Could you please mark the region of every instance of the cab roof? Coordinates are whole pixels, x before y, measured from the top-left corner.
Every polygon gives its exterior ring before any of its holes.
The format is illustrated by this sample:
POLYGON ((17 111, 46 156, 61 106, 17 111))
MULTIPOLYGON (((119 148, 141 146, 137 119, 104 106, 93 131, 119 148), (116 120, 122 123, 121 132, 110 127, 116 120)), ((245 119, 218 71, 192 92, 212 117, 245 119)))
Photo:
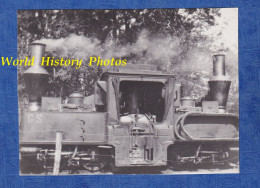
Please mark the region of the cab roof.
POLYGON ((128 76, 135 76, 140 77, 138 76, 151 77, 175 77, 175 75, 173 74, 166 74, 159 70, 157 65, 136 64, 127 64, 126 66, 122 67, 113 67, 109 69, 108 69, 102 74, 101 78, 107 77, 109 75, 128 76))

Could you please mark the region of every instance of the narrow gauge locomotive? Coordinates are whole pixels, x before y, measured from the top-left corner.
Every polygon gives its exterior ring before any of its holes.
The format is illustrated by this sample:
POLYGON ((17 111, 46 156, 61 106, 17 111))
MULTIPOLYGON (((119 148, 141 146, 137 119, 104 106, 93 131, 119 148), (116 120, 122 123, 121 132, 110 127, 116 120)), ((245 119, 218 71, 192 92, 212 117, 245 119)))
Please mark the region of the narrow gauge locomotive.
POLYGON ((44 97, 45 92, 48 81, 48 72, 40 66, 41 58, 45 52, 45 45, 33 43, 31 47, 31 56, 35 56, 35 64, 24 73, 25 86, 29 99, 29 104, 21 109, 19 130, 20 136, 20 167, 22 173, 29 169, 45 169, 52 168, 54 163, 56 132, 62 132, 62 149, 60 153, 60 169, 71 169, 84 168, 90 171, 98 171, 106 166, 117 167, 160 166, 170 165, 174 167, 180 164, 197 164, 206 163, 219 164, 238 163, 239 120, 237 115, 226 112, 227 99, 231 82, 225 75, 225 55, 213 55, 213 77, 209 82, 209 93, 200 104, 196 106, 193 100, 187 97, 181 99, 180 86, 177 82, 175 76, 171 74, 164 74, 152 65, 129 65, 104 72, 95 85, 94 95, 86 97, 76 92, 70 95, 67 102, 62 102, 61 98, 44 97))

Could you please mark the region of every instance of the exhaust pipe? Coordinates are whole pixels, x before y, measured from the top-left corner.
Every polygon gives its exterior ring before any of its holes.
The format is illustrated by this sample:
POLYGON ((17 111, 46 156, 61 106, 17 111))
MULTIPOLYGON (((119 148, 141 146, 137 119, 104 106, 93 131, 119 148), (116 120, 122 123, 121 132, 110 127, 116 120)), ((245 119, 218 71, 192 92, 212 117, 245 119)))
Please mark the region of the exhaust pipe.
POLYGON ((220 54, 218 55, 213 55, 213 76, 218 77, 225 76, 225 55, 220 54))
POLYGON ((213 78, 209 81, 208 82, 210 90, 209 89, 209 94, 208 96, 210 101, 218 101, 219 105, 219 111, 220 113, 224 113, 226 112, 227 102, 231 82, 228 78, 225 73, 225 55, 219 54, 217 55, 213 55, 213 78))
POLYGON ((29 105, 28 110, 31 111, 38 111, 40 108, 41 101, 41 97, 45 94, 46 88, 48 81, 48 77, 49 75, 47 71, 42 67, 41 66, 42 57, 43 57, 45 53, 45 49, 46 45, 39 43, 34 43, 30 44, 30 55, 31 59, 34 59, 34 64, 28 69, 24 72, 24 74, 25 88, 29 98, 29 105))

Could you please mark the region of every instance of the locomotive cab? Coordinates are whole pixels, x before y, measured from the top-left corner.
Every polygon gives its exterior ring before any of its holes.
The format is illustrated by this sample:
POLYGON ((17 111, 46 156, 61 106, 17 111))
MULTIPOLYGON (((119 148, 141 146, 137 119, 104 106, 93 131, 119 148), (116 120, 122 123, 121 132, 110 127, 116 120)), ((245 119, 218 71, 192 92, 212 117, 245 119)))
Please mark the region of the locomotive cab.
MULTIPOLYGON (((159 166, 167 164, 167 147, 173 143, 173 132, 172 127, 173 123, 174 99, 174 94, 175 76, 157 71, 157 66, 148 66, 149 70, 145 70, 145 67, 140 68, 141 65, 130 65, 130 69, 129 67, 123 69, 109 71, 104 73, 100 80, 107 82, 106 103, 104 105, 108 113, 108 143, 114 146, 115 152, 115 165, 119 167, 130 166, 159 166)), ((100 97, 101 99, 101 92, 98 92, 100 97)))

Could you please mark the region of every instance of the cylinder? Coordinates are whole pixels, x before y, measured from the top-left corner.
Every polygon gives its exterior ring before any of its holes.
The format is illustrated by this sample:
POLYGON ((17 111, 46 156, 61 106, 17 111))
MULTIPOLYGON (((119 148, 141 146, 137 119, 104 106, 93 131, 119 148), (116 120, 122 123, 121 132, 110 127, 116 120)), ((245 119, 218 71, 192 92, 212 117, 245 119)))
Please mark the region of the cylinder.
POLYGON ((33 64, 30 68, 26 70, 24 74, 43 74, 48 75, 48 72, 42 67, 41 66, 42 57, 45 55, 45 50, 46 46, 45 44, 37 43, 34 43, 30 44, 30 55, 31 59, 34 59, 33 64))
POLYGON ((181 106, 190 107, 195 107, 195 102, 193 98, 192 100, 192 98, 188 96, 186 97, 181 98, 181 106))
POLYGON ((225 55, 219 54, 217 55, 213 55, 213 76, 225 76, 225 55))
POLYGON ((69 97, 69 99, 68 103, 71 104, 82 105, 83 103, 84 97, 81 93, 77 92, 72 93, 69 97))
POLYGON ((30 46, 30 54, 31 58, 34 57, 35 59, 34 63, 36 64, 34 65, 40 65, 41 63, 42 58, 45 54, 45 51, 46 45, 41 43, 31 43, 30 46))

